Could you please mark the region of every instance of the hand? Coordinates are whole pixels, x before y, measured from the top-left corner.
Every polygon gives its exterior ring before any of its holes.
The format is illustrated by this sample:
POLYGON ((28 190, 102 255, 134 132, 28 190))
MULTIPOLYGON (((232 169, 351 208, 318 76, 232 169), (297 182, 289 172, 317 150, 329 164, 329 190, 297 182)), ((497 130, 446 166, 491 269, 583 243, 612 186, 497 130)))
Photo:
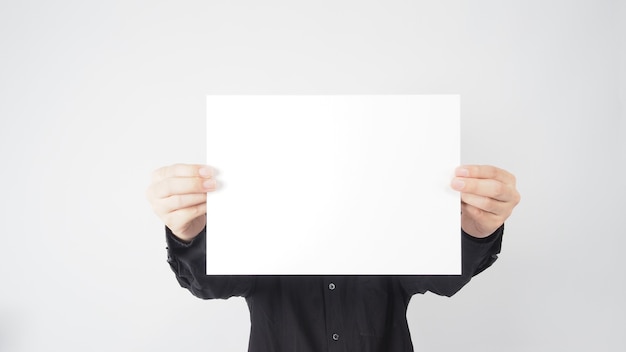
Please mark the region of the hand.
POLYGON ((457 168, 451 184, 452 188, 461 192, 462 213, 462 229, 471 236, 479 238, 487 237, 500 227, 511 214, 514 207, 520 202, 520 196, 516 188, 516 180, 514 175, 502 169, 485 165, 465 165, 457 168))
POLYGON ((207 193, 215 190, 217 185, 214 177, 215 171, 211 168, 204 165, 177 164, 156 169, 153 173, 152 181, 146 192, 146 196, 156 214, 172 232, 176 236, 184 241, 189 241, 198 235, 206 224, 206 205, 207 193))

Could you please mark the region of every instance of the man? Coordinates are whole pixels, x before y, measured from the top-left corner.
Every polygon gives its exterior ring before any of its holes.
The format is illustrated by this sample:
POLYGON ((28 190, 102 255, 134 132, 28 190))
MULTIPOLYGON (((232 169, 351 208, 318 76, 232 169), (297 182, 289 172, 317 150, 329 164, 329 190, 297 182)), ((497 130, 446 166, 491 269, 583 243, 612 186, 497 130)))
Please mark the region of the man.
POLYGON ((461 193, 462 275, 452 276, 205 276, 206 244, 206 195, 217 188, 212 167, 202 165, 176 164, 156 170, 146 194, 155 212, 166 225, 166 238, 168 246, 168 261, 181 286, 187 288, 196 296, 204 299, 225 298, 236 296, 246 297, 251 317, 249 352, 267 352, 271 351, 304 352, 334 351, 385 352, 413 351, 405 312, 412 295, 428 291, 441 295, 451 296, 463 287, 471 278, 491 265, 497 258, 501 245, 504 223, 520 200, 514 176, 505 170, 485 165, 468 165, 457 168, 450 186, 461 193))

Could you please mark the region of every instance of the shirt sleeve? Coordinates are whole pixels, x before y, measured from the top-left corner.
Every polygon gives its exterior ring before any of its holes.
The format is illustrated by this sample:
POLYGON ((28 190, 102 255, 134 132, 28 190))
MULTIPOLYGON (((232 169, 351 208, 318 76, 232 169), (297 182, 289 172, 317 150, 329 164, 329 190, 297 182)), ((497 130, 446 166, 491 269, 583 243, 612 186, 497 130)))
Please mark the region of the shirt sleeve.
POLYGON ((176 237, 166 226, 166 235, 168 262, 175 275, 177 280, 182 287, 187 289, 195 296, 204 299, 226 299, 234 296, 247 297, 252 290, 254 283, 254 277, 235 275, 226 276, 206 275, 206 228, 190 242, 184 242, 176 237))
POLYGON ((470 281, 472 277, 480 273, 489 267, 496 261, 501 250, 502 240, 504 224, 492 234, 484 238, 476 238, 468 234, 462 230, 462 275, 405 276, 401 277, 402 286, 409 295, 430 291, 436 294, 451 297, 470 281))

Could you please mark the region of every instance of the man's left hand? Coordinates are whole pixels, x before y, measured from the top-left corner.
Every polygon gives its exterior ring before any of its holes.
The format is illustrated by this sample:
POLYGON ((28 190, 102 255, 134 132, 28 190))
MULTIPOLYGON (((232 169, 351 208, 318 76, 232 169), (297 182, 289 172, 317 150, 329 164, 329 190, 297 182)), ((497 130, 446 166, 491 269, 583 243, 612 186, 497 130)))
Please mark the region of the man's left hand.
POLYGON ((487 237, 500 227, 511 214, 514 207, 520 202, 520 196, 516 188, 516 178, 511 173, 493 166, 483 165, 465 165, 457 168, 450 186, 461 193, 461 221, 462 229, 471 236, 478 238, 487 237))

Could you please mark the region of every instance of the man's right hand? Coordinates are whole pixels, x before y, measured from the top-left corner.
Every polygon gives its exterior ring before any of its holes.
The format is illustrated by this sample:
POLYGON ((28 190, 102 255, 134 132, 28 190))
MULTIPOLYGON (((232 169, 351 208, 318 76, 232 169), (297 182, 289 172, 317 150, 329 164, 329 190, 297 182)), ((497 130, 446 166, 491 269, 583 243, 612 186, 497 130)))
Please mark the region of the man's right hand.
POLYGON ((153 172, 152 181, 146 192, 146 196, 156 214, 172 232, 175 236, 184 241, 190 241, 199 234, 206 224, 206 205, 207 193, 215 190, 217 186, 214 178, 215 172, 213 168, 204 165, 176 164, 169 166, 161 167, 153 172))

